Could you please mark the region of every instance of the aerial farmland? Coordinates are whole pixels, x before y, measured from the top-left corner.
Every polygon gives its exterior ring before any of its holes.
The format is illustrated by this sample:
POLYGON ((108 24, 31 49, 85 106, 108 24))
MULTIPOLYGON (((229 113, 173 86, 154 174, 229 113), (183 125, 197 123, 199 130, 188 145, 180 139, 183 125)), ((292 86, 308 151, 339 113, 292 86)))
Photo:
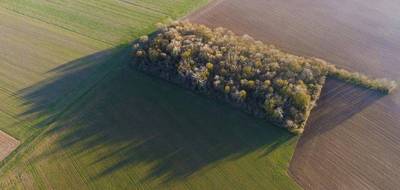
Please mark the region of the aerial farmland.
POLYGON ((400 3, 392 0, 376 1, 348 1, 210 0, 20 0, 0 1, 0 189, 385 189, 398 189, 400 183, 400 92, 397 86, 400 80, 400 3))

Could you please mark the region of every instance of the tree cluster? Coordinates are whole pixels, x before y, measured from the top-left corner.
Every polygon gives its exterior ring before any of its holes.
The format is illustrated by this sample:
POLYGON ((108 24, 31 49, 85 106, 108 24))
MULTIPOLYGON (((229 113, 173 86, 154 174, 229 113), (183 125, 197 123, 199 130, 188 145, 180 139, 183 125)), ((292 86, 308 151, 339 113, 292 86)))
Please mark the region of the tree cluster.
MULTIPOLYGON (((343 73, 354 75, 346 71, 337 69, 333 66, 321 60, 314 58, 306 58, 285 53, 271 45, 256 41, 247 35, 239 36, 224 28, 211 29, 205 26, 184 22, 180 22, 165 26, 161 26, 151 37, 143 36, 133 44, 133 65, 137 68, 151 74, 182 85, 196 91, 227 102, 244 110, 256 116, 264 118, 295 133, 301 133, 311 110, 319 96, 325 78, 329 75, 351 81, 355 78, 356 83, 365 84, 359 81, 369 80, 362 75, 358 77, 342 77, 343 73)), ((367 83, 372 85, 376 89, 386 89, 381 85, 375 85, 375 79, 367 83)))

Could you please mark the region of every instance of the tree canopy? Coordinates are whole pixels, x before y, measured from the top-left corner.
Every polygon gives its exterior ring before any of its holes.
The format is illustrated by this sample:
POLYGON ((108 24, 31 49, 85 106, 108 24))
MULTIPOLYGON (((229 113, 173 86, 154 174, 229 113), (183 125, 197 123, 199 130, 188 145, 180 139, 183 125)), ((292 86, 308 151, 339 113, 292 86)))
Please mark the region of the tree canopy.
POLYGON ((136 41, 133 46, 133 65, 139 69, 207 95, 227 102, 256 116, 264 118, 295 133, 301 133, 311 110, 314 106, 320 94, 323 85, 327 76, 332 76, 356 84, 388 93, 395 87, 395 83, 390 81, 370 79, 363 75, 340 69, 317 58, 307 58, 286 53, 273 46, 255 40, 248 35, 238 36, 226 29, 222 28, 211 29, 205 26, 184 22, 178 22, 170 25, 161 27, 149 37, 145 36, 136 41))

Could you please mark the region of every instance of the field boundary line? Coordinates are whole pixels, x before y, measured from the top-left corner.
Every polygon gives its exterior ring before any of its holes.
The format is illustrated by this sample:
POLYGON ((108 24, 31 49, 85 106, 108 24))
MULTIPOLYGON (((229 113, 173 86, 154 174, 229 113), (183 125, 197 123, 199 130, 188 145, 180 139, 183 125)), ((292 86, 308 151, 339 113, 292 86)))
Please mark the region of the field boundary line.
POLYGON ((1 151, 0 155, 0 162, 7 157, 13 152, 14 152, 21 143, 21 141, 15 138, 11 135, 2 130, 0 130, 0 137, 4 137, 5 138, 6 146, 4 151, 5 151, 5 153, 4 155, 1 151), (4 158, 1 159, 1 157, 2 157, 4 158), (10 150, 12 151, 9 151, 10 150))
POLYGON ((179 21, 183 21, 189 19, 189 17, 193 17, 193 16, 197 17, 197 15, 201 15, 213 8, 217 6, 223 2, 225 1, 223 0, 208 0, 208 3, 207 3, 203 6, 191 13, 186 15, 183 17, 179 19, 179 21))
POLYGON ((6 132, 2 130, 0 130, 0 135, 5 135, 11 139, 17 141, 19 145, 20 141, 19 140, 6 132))

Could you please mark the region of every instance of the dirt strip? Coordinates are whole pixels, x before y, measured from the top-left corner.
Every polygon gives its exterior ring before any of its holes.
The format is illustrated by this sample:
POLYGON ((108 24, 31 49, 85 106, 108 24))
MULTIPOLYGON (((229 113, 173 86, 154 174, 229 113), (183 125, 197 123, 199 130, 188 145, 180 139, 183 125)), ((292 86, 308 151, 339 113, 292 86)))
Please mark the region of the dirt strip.
MULTIPOLYGON (((228 28, 239 34, 248 34, 259 40, 276 45, 283 50, 299 55, 320 57, 340 67, 355 71, 359 71, 374 77, 386 77, 400 81, 400 5, 399 1, 386 0, 378 1, 369 0, 361 1, 355 0, 323 1, 301 0, 251 0, 247 1, 235 0, 221 0, 187 17, 191 21, 214 27, 220 26, 228 28)), ((289 173, 304 189, 397 189, 400 185, 400 104, 400 90, 395 91, 392 95, 382 97, 374 92, 333 80, 329 80, 324 88, 318 105, 312 113, 304 134, 298 144, 291 164, 289 173)))
POLYGON ((0 161, 7 157, 11 152, 17 148, 20 143, 17 139, 14 138, 2 131, 0 131, 0 161))

